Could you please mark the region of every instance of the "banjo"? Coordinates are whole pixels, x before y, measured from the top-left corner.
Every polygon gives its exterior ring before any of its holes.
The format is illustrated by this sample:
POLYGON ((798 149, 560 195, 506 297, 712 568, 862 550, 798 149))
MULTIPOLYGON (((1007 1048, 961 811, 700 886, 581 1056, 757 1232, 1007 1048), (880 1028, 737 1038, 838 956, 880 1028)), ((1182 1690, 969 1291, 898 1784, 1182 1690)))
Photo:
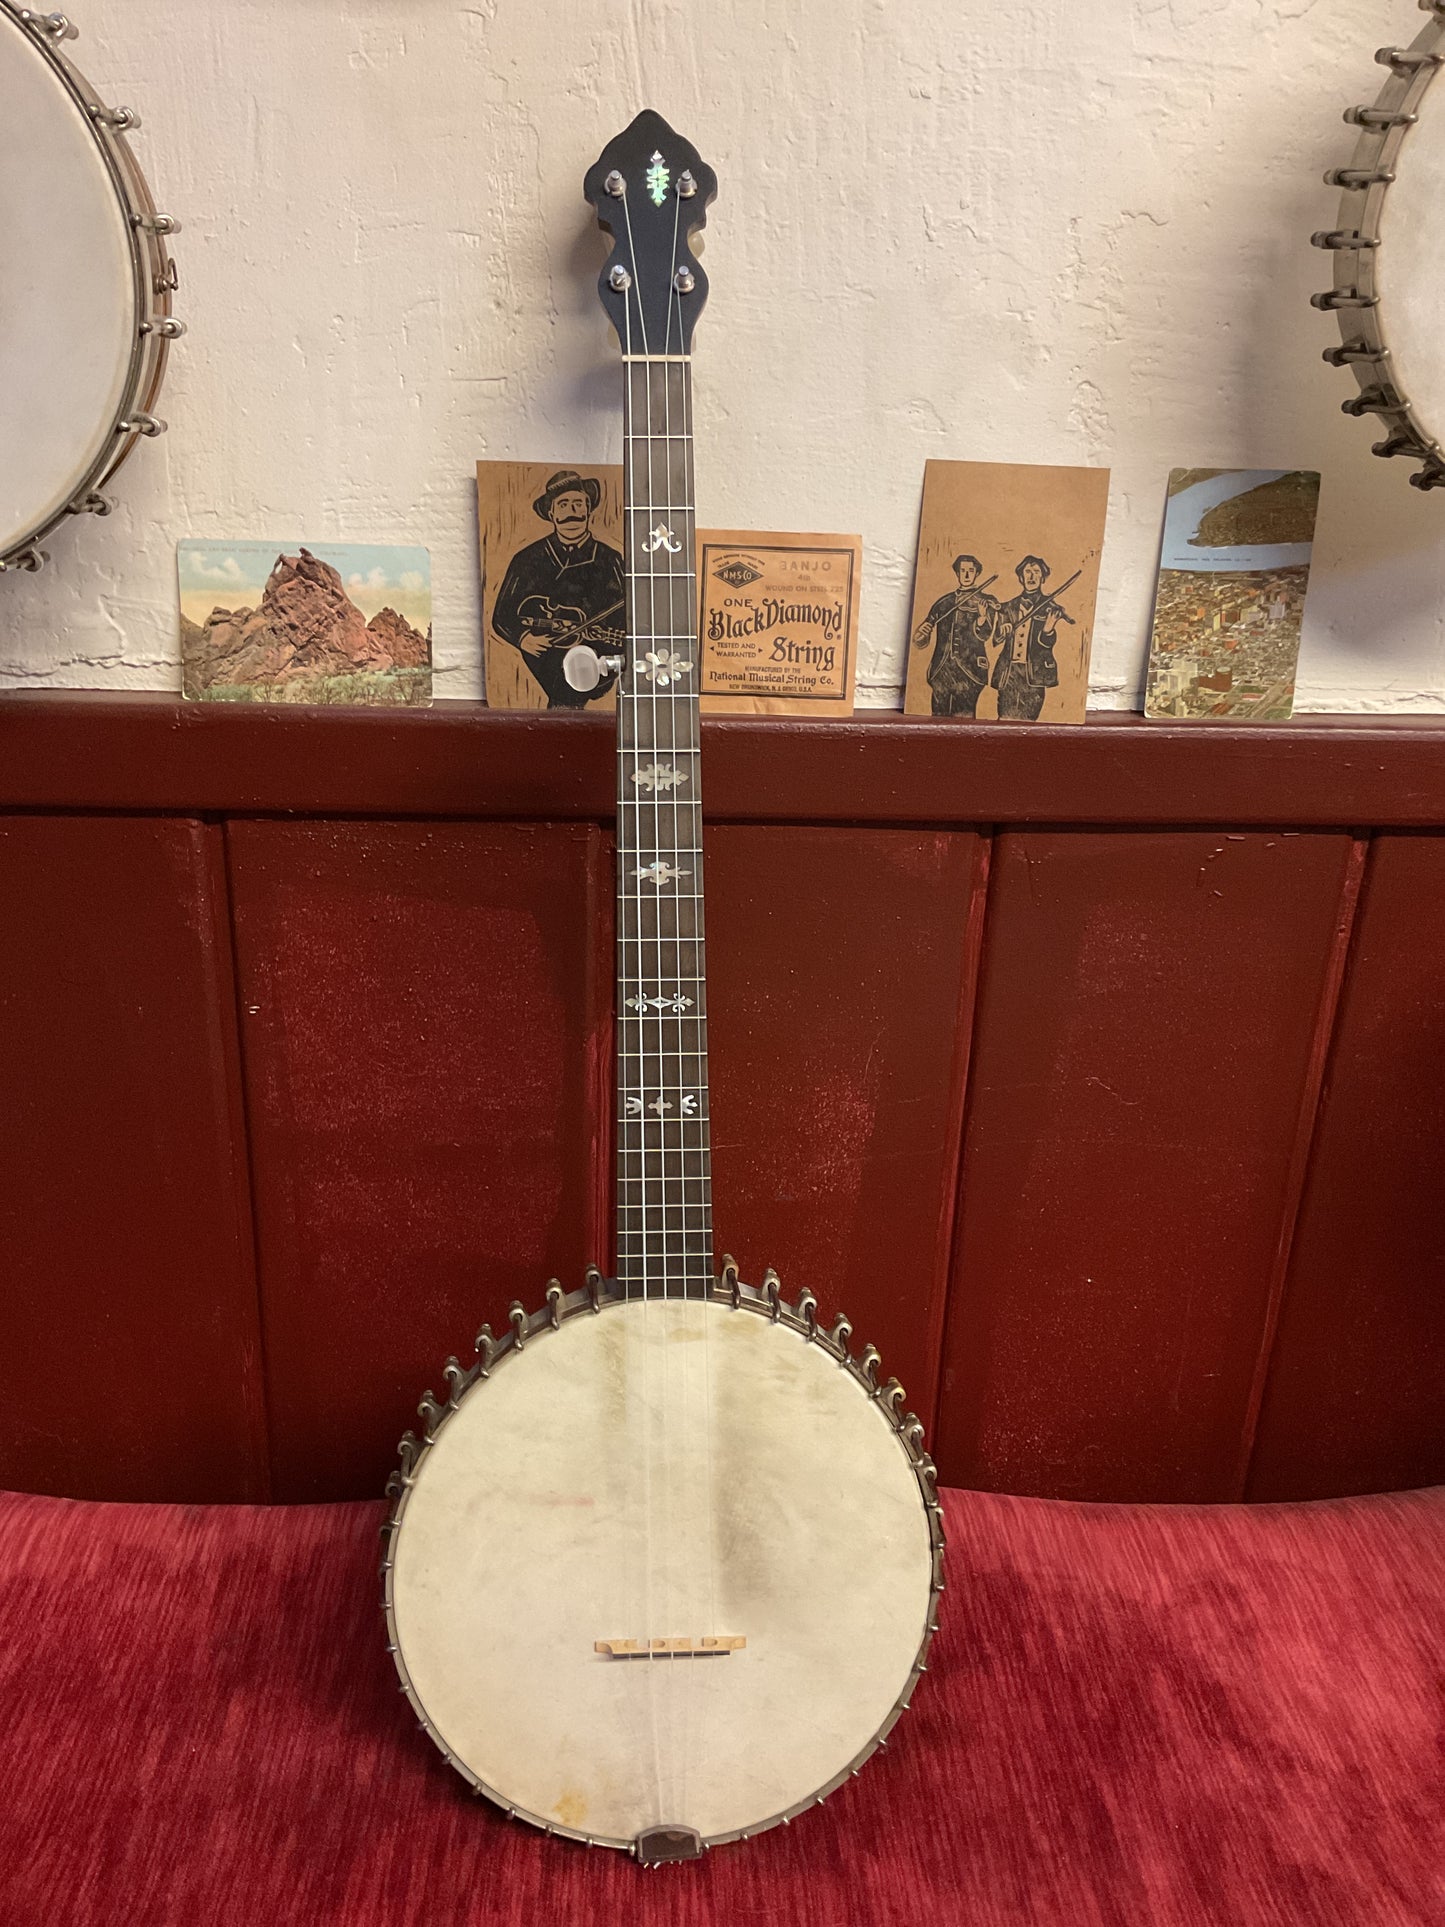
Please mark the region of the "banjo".
POLYGON ((575 688, 618 670, 616 1277, 590 1269, 580 1290, 552 1281, 539 1311, 514 1302, 504 1334, 481 1327, 473 1364, 445 1361, 445 1395, 422 1397, 423 1434, 403 1437, 383 1537, 382 1579, 389 1649, 423 1730, 475 1791, 552 1835, 629 1852, 646 1864, 685 1859, 792 1819, 845 1783, 888 1737, 922 1674, 943 1582, 943 1539, 933 1465, 897 1380, 882 1381, 874 1348, 852 1353, 846 1317, 825 1326, 810 1290, 788 1302, 773 1271, 751 1287, 727 1257, 715 1268, 711 1211, 695 601, 691 341, 707 283, 689 244, 716 189, 715 175, 656 113, 643 112, 588 172, 584 190, 615 245, 599 286, 623 352, 627 647, 619 661, 577 644, 566 667, 575 688))
POLYGON ((1374 105, 1350 107, 1343 119, 1360 130, 1350 165, 1327 172, 1325 182, 1343 190, 1337 228, 1312 235, 1313 244, 1334 254, 1334 286, 1312 297, 1313 306, 1338 316, 1342 340, 1323 354, 1328 363, 1353 369, 1360 391, 1341 404, 1345 414, 1379 417, 1386 433, 1372 448, 1379 457, 1405 456, 1421 465, 1409 480, 1424 491, 1445 483, 1445 360, 1439 341, 1439 294, 1435 266, 1445 248, 1445 84, 1435 80, 1445 54, 1445 0, 1419 0, 1431 20, 1409 47, 1382 47, 1374 57, 1389 75, 1374 105))
POLYGON ((156 208, 126 136, 141 124, 131 108, 108 108, 61 50, 77 31, 62 13, 43 14, 0 0, 0 232, 7 258, 4 299, 0 301, 0 449, 0 570, 38 570, 47 558, 39 543, 70 516, 111 512, 104 486, 141 440, 161 435, 167 425, 153 413, 171 342, 186 331, 170 310, 177 277, 166 243, 180 224, 156 208))

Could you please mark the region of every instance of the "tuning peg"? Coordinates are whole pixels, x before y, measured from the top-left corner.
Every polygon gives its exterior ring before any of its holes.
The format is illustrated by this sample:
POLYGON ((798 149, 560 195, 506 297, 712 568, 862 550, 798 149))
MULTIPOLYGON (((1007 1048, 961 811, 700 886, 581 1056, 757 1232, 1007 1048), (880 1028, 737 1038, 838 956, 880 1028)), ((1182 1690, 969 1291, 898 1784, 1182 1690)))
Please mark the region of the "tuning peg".
POLYGON ((626 267, 619 263, 612 267, 608 276, 608 282, 611 289, 616 292, 624 292, 631 287, 631 277, 626 267))
POLYGON ((674 285, 678 292, 685 294, 693 292, 696 285, 696 278, 694 272, 686 266, 678 267, 674 280, 674 285))
POLYGON ((626 192, 626 180, 619 170, 613 169, 606 176, 603 183, 606 193, 615 198, 622 198, 626 192))
POLYGON ((565 653, 562 664, 564 677, 569 686, 580 693, 586 693, 596 688, 604 676, 618 673, 623 666, 623 658, 619 656, 600 656, 589 644, 576 644, 565 653))

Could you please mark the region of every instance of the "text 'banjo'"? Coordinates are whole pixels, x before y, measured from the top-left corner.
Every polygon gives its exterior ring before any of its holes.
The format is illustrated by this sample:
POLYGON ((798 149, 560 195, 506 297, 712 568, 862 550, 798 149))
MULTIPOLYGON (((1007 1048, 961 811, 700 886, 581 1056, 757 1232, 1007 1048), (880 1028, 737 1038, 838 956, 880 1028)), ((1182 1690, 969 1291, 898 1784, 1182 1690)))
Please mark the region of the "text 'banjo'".
POLYGON ((500 1340, 483 1326, 471 1367, 447 1360, 445 1398, 423 1397, 424 1436, 403 1439, 382 1566, 389 1638, 404 1687, 427 1733, 470 1784, 517 1816, 570 1839, 628 1850, 645 1862, 686 1859, 792 1818, 845 1782, 887 1737, 920 1677, 942 1587, 942 1535, 933 1466, 897 1381, 880 1382, 877 1352, 850 1353, 848 1320, 823 1327, 810 1291, 790 1305, 771 1271, 759 1290, 741 1283, 729 1259, 715 1275, 711 1201, 694 543, 691 340, 707 283, 689 245, 716 187, 695 149, 648 111, 602 153, 584 187, 614 245, 599 285, 623 349, 627 639, 624 657, 602 666, 585 647, 567 665, 579 685, 618 670, 616 1275, 567 1294, 555 1281, 532 1316, 516 1303, 500 1340))

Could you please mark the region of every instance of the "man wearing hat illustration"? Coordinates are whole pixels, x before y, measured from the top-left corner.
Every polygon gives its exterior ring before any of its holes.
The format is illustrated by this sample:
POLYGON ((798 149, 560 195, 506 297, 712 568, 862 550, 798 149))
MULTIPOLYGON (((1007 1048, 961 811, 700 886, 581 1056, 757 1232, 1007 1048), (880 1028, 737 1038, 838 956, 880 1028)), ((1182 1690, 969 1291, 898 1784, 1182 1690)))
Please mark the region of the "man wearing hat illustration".
POLYGON ((574 643, 587 643, 600 653, 615 652, 625 639, 623 556, 592 533, 591 520, 600 500, 600 483, 566 468, 554 473, 533 505, 535 514, 552 525, 547 535, 517 551, 509 561, 491 618, 494 632, 520 652, 526 666, 547 697, 547 707, 580 707, 607 693, 616 677, 607 674, 594 690, 583 693, 570 688, 563 677, 563 658, 574 643))

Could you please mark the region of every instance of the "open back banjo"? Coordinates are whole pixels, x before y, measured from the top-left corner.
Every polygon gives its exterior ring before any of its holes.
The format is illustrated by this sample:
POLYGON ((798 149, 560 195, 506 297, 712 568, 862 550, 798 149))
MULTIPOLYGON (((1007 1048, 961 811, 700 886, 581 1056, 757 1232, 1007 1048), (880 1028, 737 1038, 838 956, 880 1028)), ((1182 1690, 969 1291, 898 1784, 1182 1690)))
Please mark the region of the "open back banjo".
POLYGON ((0 324, 0 570, 36 571, 47 558, 40 541, 72 516, 109 514, 112 504, 102 490, 139 443, 163 433, 167 424, 152 412, 161 388, 170 344, 186 331, 171 311, 177 276, 167 245, 180 223, 157 210, 128 138, 141 121, 130 107, 109 107, 62 50, 77 32, 67 17, 0 0, 0 238, 6 256, 0 324))
POLYGON ((695 599, 690 343, 707 284, 689 244, 715 191, 715 176, 657 114, 645 111, 602 153, 584 187, 614 245, 599 288, 623 348, 627 654, 602 664, 584 644, 566 664, 576 687, 618 669, 616 1277, 592 1271, 580 1291, 552 1282, 539 1312, 513 1304, 507 1333, 479 1332, 475 1364, 445 1363, 446 1398, 423 1397, 424 1436, 403 1438, 381 1564, 390 1649, 423 1728, 472 1788, 548 1832, 657 1861, 685 1859, 791 1819, 841 1786, 887 1738, 921 1675, 942 1583, 942 1535, 933 1466, 897 1381, 880 1382, 877 1351, 850 1354, 848 1320, 824 1327, 811 1291, 788 1303, 773 1272, 755 1289, 726 1257, 715 1276, 710 1186, 695 599))

